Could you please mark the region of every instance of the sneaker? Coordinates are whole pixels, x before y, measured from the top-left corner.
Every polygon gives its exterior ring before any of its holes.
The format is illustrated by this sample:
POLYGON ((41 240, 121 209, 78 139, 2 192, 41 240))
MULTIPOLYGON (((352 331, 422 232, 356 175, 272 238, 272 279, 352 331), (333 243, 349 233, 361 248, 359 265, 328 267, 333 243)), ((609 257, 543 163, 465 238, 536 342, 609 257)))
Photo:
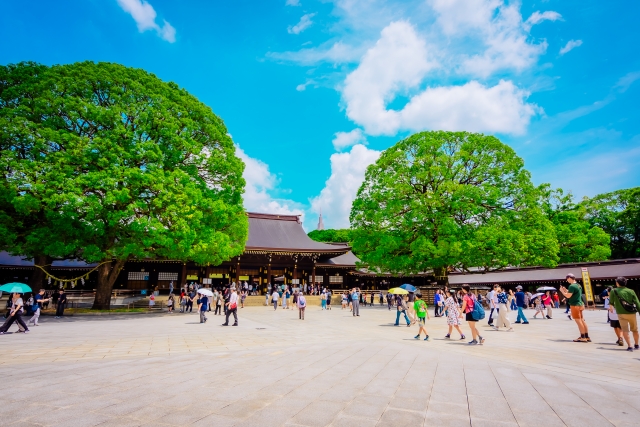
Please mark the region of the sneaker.
POLYGON ((521 321, 517 321, 513 323, 519 324, 523 323, 521 321))
POLYGON ((588 342, 585 337, 580 337, 578 338, 573 340, 573 342, 588 342))
POLYGON ((636 344, 634 346, 635 351, 636 350, 640 350, 640 345, 636 344))
POLYGON ((573 320, 571 316, 569 314, 568 317, 569 320, 573 320))
POLYGON ((420 339, 420 335, 418 335, 414 337, 414 339, 419 340, 420 339))
POLYGON ((424 341, 429 341, 429 336, 427 335, 424 339, 424 341))
POLYGON ((592 342, 592 340, 588 337, 585 338, 587 342, 592 342))
POLYGON ((547 315, 546 318, 547 319, 551 319, 551 317, 547 315))
POLYGON ((460 339, 461 340, 465 340, 466 338, 465 334, 464 336, 463 334, 460 339))
POLYGON ((486 341, 485 340, 484 338, 480 336, 479 338, 480 338, 479 344, 483 345, 482 344, 486 341))
POLYGON ((228 323, 225 323, 220 326, 228 326, 228 323))
POLYGON ((528 320, 527 322, 523 322, 523 324, 529 324, 528 320))
POLYGON ((445 335, 445 339, 450 339, 450 334, 446 334, 448 335, 445 335))
POLYGON ((622 346, 624 345, 623 340, 621 337, 616 343, 618 346, 622 346))
POLYGON ((26 330, 22 332, 25 333, 25 334, 31 332, 29 330, 26 330))
POLYGON ((475 339, 471 341, 467 344, 472 345, 476 345, 478 344, 478 340, 477 342, 475 339))
POLYGON ((514 330, 512 327, 508 329, 507 332, 514 332, 514 330))
POLYGON ((1 332, 0 330, 0 335, 6 334, 4 333, 6 332, 1 332))
POLYGON ((238 323, 235 323, 231 326, 238 326, 238 323))
POLYGON ((632 347, 628 347, 627 350, 629 352, 633 352, 633 348, 632 347))

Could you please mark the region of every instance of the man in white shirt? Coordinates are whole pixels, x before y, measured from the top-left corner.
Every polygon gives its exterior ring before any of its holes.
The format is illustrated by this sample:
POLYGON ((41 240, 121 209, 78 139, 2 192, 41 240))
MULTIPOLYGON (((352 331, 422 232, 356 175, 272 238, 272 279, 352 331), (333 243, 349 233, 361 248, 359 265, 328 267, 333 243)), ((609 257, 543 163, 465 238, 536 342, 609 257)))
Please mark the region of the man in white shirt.
POLYGON ((493 317, 494 309, 498 314, 499 312, 497 297, 497 292, 496 290, 498 286, 499 285, 495 284, 492 290, 487 294, 487 298, 489 302, 490 310, 490 315, 488 321, 489 326, 493 326, 493 317))
POLYGON ((230 291, 231 293, 229 297, 229 301, 226 304, 227 308, 226 313, 226 322, 221 326, 228 326, 230 314, 233 314, 234 318, 234 322, 233 326, 238 326, 237 308, 238 294, 237 296, 235 285, 232 285, 230 291))
POLYGON ((273 293, 272 294, 272 301, 274 308, 274 310, 277 310, 279 295, 278 290, 274 289, 273 293))

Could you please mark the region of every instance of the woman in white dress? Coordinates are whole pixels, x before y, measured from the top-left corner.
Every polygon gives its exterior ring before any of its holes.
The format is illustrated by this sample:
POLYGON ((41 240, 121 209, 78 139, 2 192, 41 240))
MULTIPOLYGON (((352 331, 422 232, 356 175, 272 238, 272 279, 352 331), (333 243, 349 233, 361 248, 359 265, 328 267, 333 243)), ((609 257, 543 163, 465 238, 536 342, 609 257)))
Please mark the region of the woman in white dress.
POLYGON ((460 339, 464 341, 465 337, 460 328, 460 324, 461 322, 459 318, 460 314, 460 309, 457 300, 455 296, 456 295, 455 290, 450 289, 448 298, 444 302, 445 307, 447 316, 448 332, 445 338, 450 339, 452 331, 454 327, 459 333, 461 337, 460 339))

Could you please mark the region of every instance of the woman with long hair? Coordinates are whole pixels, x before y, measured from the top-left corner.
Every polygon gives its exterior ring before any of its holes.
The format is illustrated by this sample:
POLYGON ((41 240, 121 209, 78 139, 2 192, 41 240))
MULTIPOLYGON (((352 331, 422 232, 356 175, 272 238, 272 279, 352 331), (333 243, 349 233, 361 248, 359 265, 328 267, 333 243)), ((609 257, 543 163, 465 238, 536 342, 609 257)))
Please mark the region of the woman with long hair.
POLYGON ((465 336, 460 328, 460 310, 456 296, 456 291, 452 289, 448 291, 450 294, 444 303, 446 309, 446 313, 448 328, 448 332, 445 338, 449 339, 451 335, 452 331, 454 327, 459 332, 461 341, 465 339, 465 336))
POLYGON ((462 288, 463 297, 463 301, 461 311, 459 318, 462 318, 462 313, 465 313, 466 320, 468 323, 471 330, 473 340, 468 343, 471 345, 483 344, 485 340, 479 333, 476 327, 477 322, 473 317, 473 312, 475 304, 480 304, 474 294, 471 293, 469 285, 463 285, 462 288))

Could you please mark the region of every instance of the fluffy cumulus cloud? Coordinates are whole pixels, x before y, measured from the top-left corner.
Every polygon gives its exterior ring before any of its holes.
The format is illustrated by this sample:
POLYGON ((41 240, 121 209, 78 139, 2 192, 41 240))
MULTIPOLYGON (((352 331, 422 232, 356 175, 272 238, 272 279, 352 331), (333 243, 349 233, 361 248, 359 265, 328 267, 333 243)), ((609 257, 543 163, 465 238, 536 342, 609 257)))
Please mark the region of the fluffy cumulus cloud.
POLYGON ((236 146, 236 154, 245 164, 245 168, 243 176, 246 182, 245 191, 243 198, 245 207, 248 211, 277 214, 292 214, 303 215, 304 211, 301 205, 291 200, 276 198, 270 194, 276 189, 278 182, 277 177, 270 172, 268 165, 261 161, 249 156, 238 146, 236 146))
POLYGON ((161 27, 156 21, 157 14, 152 5, 145 0, 117 0, 120 7, 126 12, 132 16, 136 23, 139 31, 142 32, 150 30, 154 30, 163 39, 171 43, 175 42, 176 29, 164 19, 161 27))
POLYGON ((429 57, 429 49, 411 24, 405 21, 392 23, 383 30, 377 43, 366 52, 357 68, 347 76, 342 92, 348 117, 356 123, 364 127, 369 135, 393 135, 402 130, 418 131, 428 129, 463 130, 521 134, 538 108, 526 102, 527 92, 516 87, 512 82, 504 80, 493 86, 488 86, 472 80, 464 85, 432 87, 417 91, 401 110, 388 109, 387 105, 398 95, 418 88, 429 72, 439 64, 429 57))
POLYGON ((540 11, 536 11, 525 21, 524 25, 524 29, 528 31, 532 26, 540 23, 547 20, 550 21, 554 21, 561 20, 562 16, 558 12, 552 11, 546 11, 541 13, 540 11))
POLYGON ((310 13, 302 16, 297 24, 293 26, 288 27, 288 33, 293 34, 299 34, 308 28, 313 24, 312 18, 317 14, 314 13, 310 13))
POLYGON ((322 212, 325 226, 327 228, 349 228, 349 217, 352 204, 363 181, 367 166, 375 162, 380 155, 379 151, 369 149, 361 144, 356 144, 349 152, 341 153, 335 153, 330 157, 331 167, 331 174, 319 195, 311 199, 311 211, 315 213, 322 212))
POLYGON ((561 54, 559 55, 563 55, 567 53, 577 47, 581 46, 583 42, 581 41, 583 40, 569 40, 566 45, 560 49, 559 53, 561 54))
POLYGON ((339 132, 335 133, 334 138, 332 142, 335 149, 339 151, 359 143, 366 143, 366 138, 363 133, 361 129, 355 129, 349 132, 339 132))

